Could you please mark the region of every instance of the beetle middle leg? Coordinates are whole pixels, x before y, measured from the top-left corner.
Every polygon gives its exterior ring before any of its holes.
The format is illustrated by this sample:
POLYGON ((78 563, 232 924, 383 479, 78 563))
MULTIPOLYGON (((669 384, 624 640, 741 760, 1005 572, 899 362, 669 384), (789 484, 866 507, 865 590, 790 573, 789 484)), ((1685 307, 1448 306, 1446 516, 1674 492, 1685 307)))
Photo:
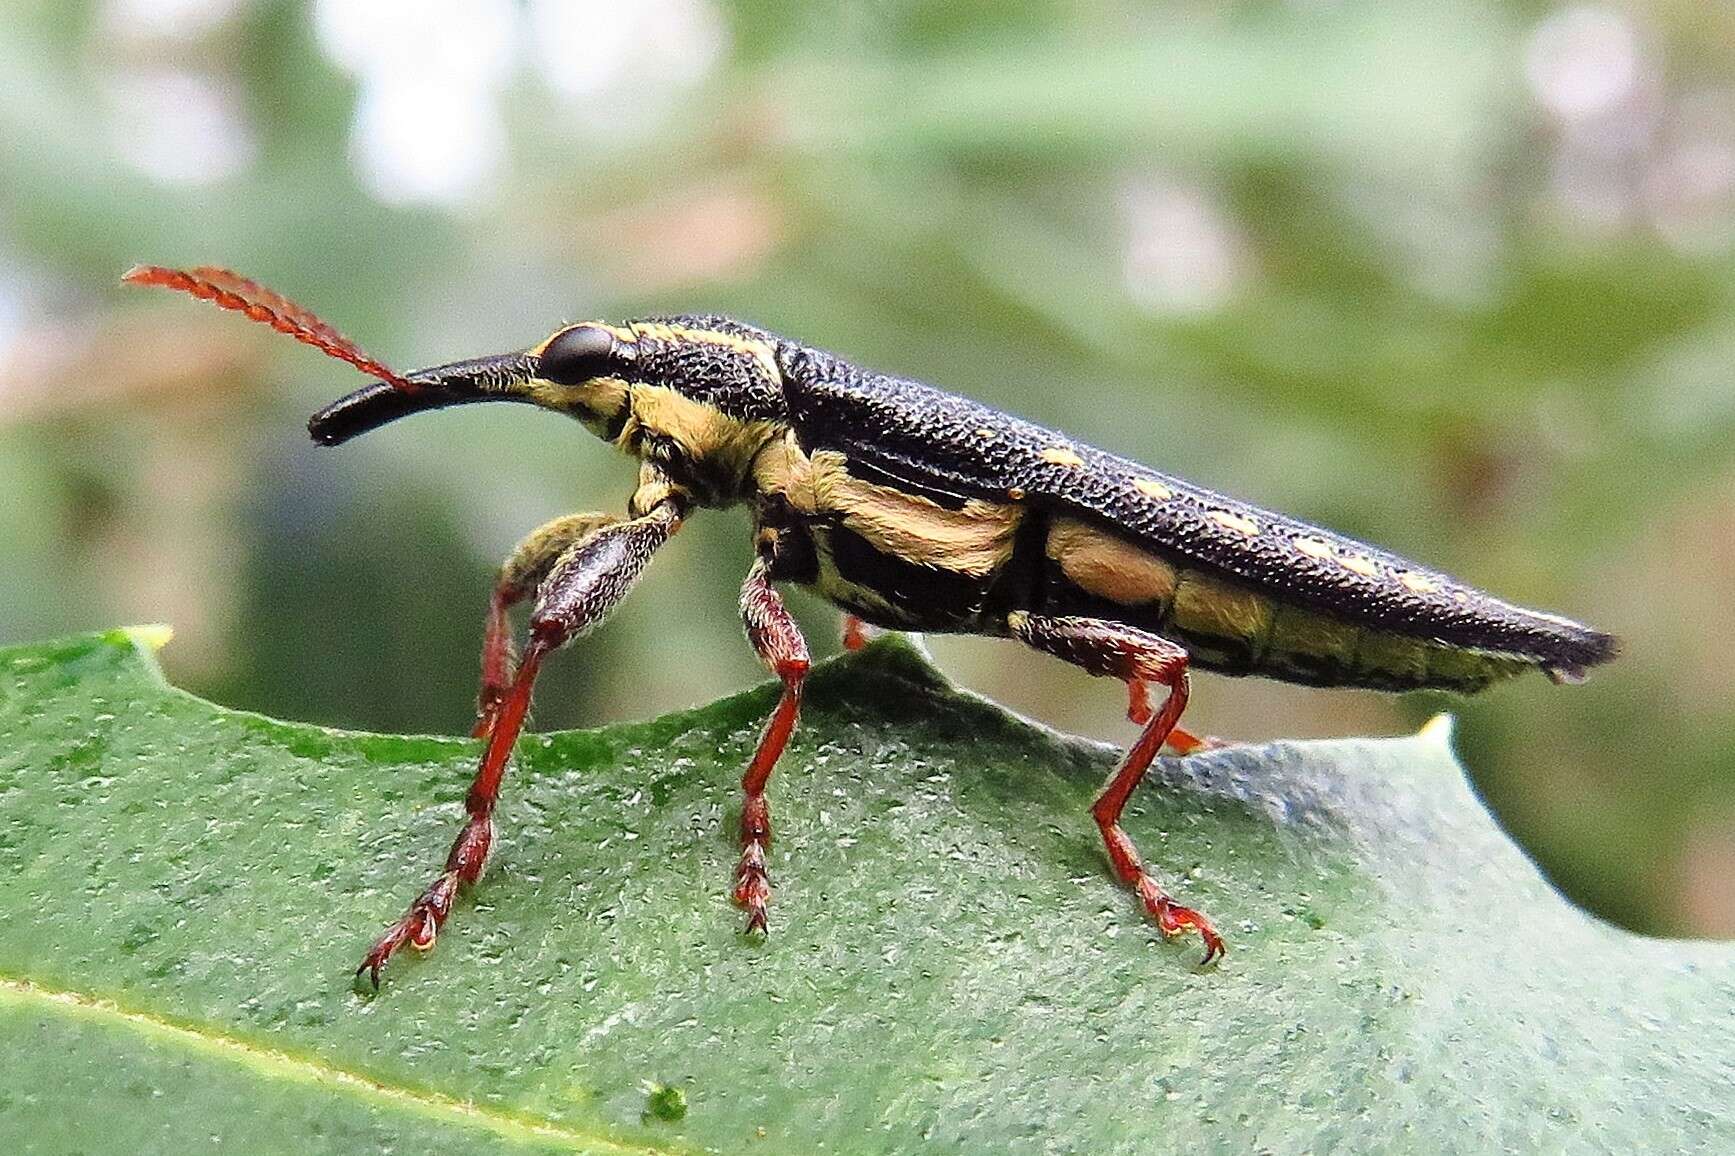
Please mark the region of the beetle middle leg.
POLYGON ((367 973, 377 990, 381 968, 405 943, 422 950, 431 949, 461 887, 475 883, 480 876, 493 839, 492 817, 509 757, 527 715, 535 678, 546 656, 597 626, 628 592, 656 550, 668 540, 680 523, 680 511, 671 504, 653 509, 642 517, 595 527, 557 556, 540 584, 521 660, 495 711, 480 765, 464 801, 468 818, 449 851, 443 871, 369 950, 355 974, 367 973))
POLYGON ((737 869, 734 900, 748 911, 746 931, 766 933, 770 890, 766 859, 771 836, 769 808, 764 792, 767 781, 794 728, 798 716, 803 682, 810 666, 809 648, 777 591, 770 584, 771 563, 763 555, 756 560, 741 590, 740 610, 748 638, 762 662, 783 684, 783 691, 742 779, 744 798, 741 820, 742 855, 737 869))
POLYGON ((1178 904, 1146 870, 1135 846, 1118 822, 1127 802, 1165 742, 1170 739, 1189 697, 1188 651, 1160 636, 1106 620, 1077 617, 1052 617, 1013 612, 1006 620, 1012 635, 1028 645, 1072 663, 1093 674, 1120 679, 1130 684, 1149 682, 1167 686, 1169 694, 1160 707, 1152 714, 1091 809, 1117 876, 1136 892, 1161 931, 1169 937, 1189 929, 1198 931, 1207 949, 1202 963, 1208 964, 1225 953, 1225 944, 1208 919, 1195 910, 1178 904))

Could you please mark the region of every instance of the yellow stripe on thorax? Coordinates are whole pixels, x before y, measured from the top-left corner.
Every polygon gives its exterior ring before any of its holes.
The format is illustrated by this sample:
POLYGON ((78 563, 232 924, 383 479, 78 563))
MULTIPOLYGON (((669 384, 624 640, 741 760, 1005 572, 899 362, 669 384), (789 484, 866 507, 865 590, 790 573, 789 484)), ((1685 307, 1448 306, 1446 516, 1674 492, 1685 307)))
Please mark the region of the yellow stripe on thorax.
POLYGON ((633 343, 643 340, 670 342, 699 342, 718 346, 753 357, 771 382, 781 381, 781 371, 777 363, 773 347, 766 341, 723 331, 663 322, 641 322, 628 325, 602 325, 622 342, 633 343))

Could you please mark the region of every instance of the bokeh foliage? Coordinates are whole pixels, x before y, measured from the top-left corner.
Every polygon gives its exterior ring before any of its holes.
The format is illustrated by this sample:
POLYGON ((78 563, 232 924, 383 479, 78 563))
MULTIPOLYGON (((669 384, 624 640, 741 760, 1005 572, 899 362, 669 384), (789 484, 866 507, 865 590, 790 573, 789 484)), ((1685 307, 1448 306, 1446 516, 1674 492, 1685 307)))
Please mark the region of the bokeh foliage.
MULTIPOLYGON (((538 413, 478 410, 426 417, 332 453, 304 442, 304 413, 357 382, 343 367, 188 303, 124 294, 113 280, 132 261, 228 263, 307 301, 387 359, 408 367, 530 343, 563 319, 719 309, 992 402, 1185 476, 1377 540, 1513 598, 1582 616, 1627 638, 1627 655, 1585 688, 1563 691, 1536 679, 1464 705, 1202 679, 1193 718, 1207 731, 1242 738, 1404 729, 1445 704, 1461 712, 1464 759, 1496 811, 1568 892, 1609 918, 1647 930, 1735 932, 1735 669, 1721 647, 1735 629, 1735 283, 1728 189, 1685 161, 1734 146, 1732 28, 1698 9, 1664 3, 1569 11, 1535 3, 1169 4, 657 4, 646 12, 703 8, 721 31, 719 55, 703 75, 661 87, 631 70, 593 98, 562 96, 547 75, 516 64, 492 90, 507 137, 491 179, 462 202, 383 203, 359 176, 351 124, 367 84, 323 49, 307 6, 245 1, 185 36, 135 26, 125 5, 9 3, 0 6, 0 267, 17 305, 0 369, 0 485, 25 499, 0 508, 0 634, 15 640, 127 620, 174 619, 182 638, 164 659, 180 682, 227 703, 330 724, 454 732, 465 726, 485 589, 497 555, 543 517, 620 504, 632 471, 579 431, 538 413), (127 77, 167 70, 214 78, 251 135, 251 158, 215 182, 157 180, 126 160, 127 77), (1632 36, 1636 77, 1594 117, 1537 78, 1552 36, 1588 11, 1632 36)), ((642 716, 708 699, 757 675, 732 611, 749 546, 739 512, 695 519, 613 623, 556 664, 538 704, 543 726, 642 716)), ((941 661, 964 681, 1060 725, 1125 738, 1113 690, 1006 647, 937 640, 941 661)), ((830 616, 807 600, 799 612, 824 651, 830 616)), ((651 17, 622 44, 671 35, 651 17)))

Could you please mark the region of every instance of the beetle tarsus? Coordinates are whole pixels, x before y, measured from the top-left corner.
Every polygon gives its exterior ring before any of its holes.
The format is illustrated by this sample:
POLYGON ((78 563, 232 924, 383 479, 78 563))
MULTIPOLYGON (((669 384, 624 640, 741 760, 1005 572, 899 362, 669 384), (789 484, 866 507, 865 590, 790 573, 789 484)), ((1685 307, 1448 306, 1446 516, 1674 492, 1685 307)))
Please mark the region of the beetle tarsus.
POLYGON ((769 834, 767 829, 765 839, 748 840, 745 835, 742 856, 736 872, 735 902, 748 912, 744 933, 749 936, 768 934, 768 916, 767 907, 770 895, 770 886, 765 860, 765 851, 769 834))
POLYGON ((1165 937, 1174 937, 1192 929, 1198 933, 1206 949, 1199 966, 1208 966, 1226 953, 1225 943, 1208 918, 1195 910, 1175 902, 1148 874, 1143 874, 1137 886, 1137 891, 1146 910, 1165 937))
POLYGON ((745 934, 768 933, 767 906, 771 892, 766 861, 770 838, 769 809, 764 794, 750 795, 744 803, 741 824, 742 853, 736 872, 736 882, 733 895, 734 901, 748 912, 745 934))

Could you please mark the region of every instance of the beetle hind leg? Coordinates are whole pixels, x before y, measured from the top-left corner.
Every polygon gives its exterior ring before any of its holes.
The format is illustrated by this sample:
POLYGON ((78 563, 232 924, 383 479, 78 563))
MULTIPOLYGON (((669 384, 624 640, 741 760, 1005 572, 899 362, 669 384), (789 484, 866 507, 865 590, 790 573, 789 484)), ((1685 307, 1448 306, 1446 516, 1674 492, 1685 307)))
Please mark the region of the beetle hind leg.
MULTIPOLYGON (((1220 748, 1229 745, 1222 740, 1209 735, 1198 735, 1175 724, 1167 737, 1165 744, 1168 748, 1183 756, 1220 748)), ((1125 680, 1129 699, 1127 713, 1128 720, 1136 725, 1143 727, 1151 721, 1154 711, 1149 698, 1149 683, 1142 677, 1132 677, 1125 680)))
POLYGON ((1135 892, 1165 937, 1191 930, 1198 932, 1206 948, 1202 966, 1223 956, 1226 946, 1209 919, 1194 909, 1179 904, 1145 868, 1135 845, 1118 822, 1126 804, 1164 743, 1174 741, 1176 724, 1187 705, 1189 690, 1187 650, 1154 634, 1103 620, 1075 617, 1049 617, 1016 612, 1007 617, 1011 634, 1029 646, 1077 665, 1092 674, 1120 679, 1128 684, 1132 696, 1128 713, 1144 725, 1091 810, 1117 877, 1135 892), (1168 696, 1154 712, 1144 699, 1144 720, 1136 718, 1145 683, 1157 683, 1168 688, 1168 696))

